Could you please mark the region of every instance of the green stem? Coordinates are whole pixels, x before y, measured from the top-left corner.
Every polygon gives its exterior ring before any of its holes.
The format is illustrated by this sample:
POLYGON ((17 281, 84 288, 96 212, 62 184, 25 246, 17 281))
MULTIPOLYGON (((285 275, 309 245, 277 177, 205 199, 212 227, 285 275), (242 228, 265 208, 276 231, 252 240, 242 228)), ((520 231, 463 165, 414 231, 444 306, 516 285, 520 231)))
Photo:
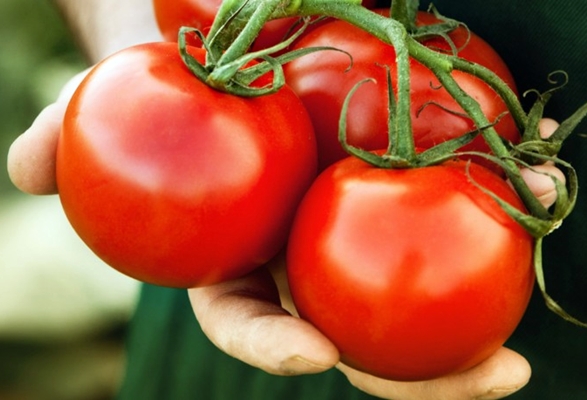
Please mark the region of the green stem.
MULTIPOLYGON (((446 56, 447 58, 450 57, 450 61, 453 65, 454 69, 476 76, 486 83, 502 98, 514 120, 518 129, 523 132, 528 122, 528 117, 521 104, 516 93, 512 89, 509 85, 508 85, 492 71, 485 67, 478 64, 472 63, 462 58, 446 56)), ((414 47, 421 44, 414 41, 411 45, 414 47)), ((427 52, 431 51, 423 46, 427 52)), ((434 53, 437 57, 439 53, 435 52, 434 53)), ((415 57, 419 59, 422 57, 415 57)))
POLYGON ((215 64, 217 60, 221 57, 224 52, 239 35, 244 26, 242 22, 234 17, 247 5, 248 0, 223 0, 217 13, 212 26, 207 36, 209 40, 207 49, 208 53, 208 57, 207 64, 215 64))
POLYGON ((212 64, 224 65, 233 62, 247 52, 266 22, 276 18, 294 15, 302 0, 292 0, 288 2, 281 0, 223 0, 208 34, 209 42, 209 49, 212 53, 210 60, 212 64))
POLYGON ((414 141, 412 133, 412 128, 410 94, 410 56, 406 42, 409 37, 405 27, 398 21, 377 14, 359 5, 355 5, 342 1, 306 1, 297 10, 298 15, 323 15, 344 20, 377 37, 383 41, 393 46, 396 54, 397 74, 396 79, 397 95, 397 102, 395 106, 396 114, 393 122, 393 130, 396 135, 395 147, 395 155, 406 160, 413 160, 416 156, 414 141))
POLYGON ((225 50, 218 61, 218 65, 222 66, 233 61, 247 53, 247 52, 266 22, 270 20, 273 13, 284 0, 262 0, 261 2, 253 0, 245 0, 246 3, 238 14, 231 23, 231 30, 236 28, 238 35, 225 50))
POLYGON ((416 19, 417 13, 419 6, 419 0, 406 0, 404 1, 392 1, 391 8, 391 18, 398 21, 405 27, 408 32, 412 32, 416 30, 416 19))

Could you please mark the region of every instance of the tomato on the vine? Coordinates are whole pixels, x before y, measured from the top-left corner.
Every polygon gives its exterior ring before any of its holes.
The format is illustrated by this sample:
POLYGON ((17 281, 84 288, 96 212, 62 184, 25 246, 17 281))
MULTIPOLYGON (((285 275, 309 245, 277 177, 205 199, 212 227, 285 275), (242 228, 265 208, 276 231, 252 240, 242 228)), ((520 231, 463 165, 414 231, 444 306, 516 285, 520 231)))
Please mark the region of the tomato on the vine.
POLYGON ((304 198, 296 215, 287 248, 287 273, 293 300, 300 316, 314 325, 338 347, 343 362, 362 371, 392 380, 425 380, 468 369, 492 355, 513 332, 525 311, 534 285, 533 254, 533 238, 497 204, 480 186, 494 193, 518 209, 525 210, 519 198, 501 177, 482 166, 464 161, 452 161, 436 166, 412 169, 378 169, 356 158, 348 158, 332 165, 318 177, 304 198))
MULTIPOLYGON (((183 26, 194 28, 206 33, 211 27, 222 0, 153 0, 155 15, 158 26, 165 40, 170 41, 177 41, 179 29, 183 26)), ((292 17, 269 21, 261 31, 254 44, 255 49, 261 49, 269 47, 283 41, 289 31, 296 22, 298 18, 292 17)), ((363 5, 370 8, 375 7, 376 0, 364 0, 363 5)))
MULTIPOLYGON (((333 47, 348 52, 352 58, 341 52, 318 52, 297 59, 285 65, 286 80, 306 105, 315 127, 318 142, 320 170, 347 155, 338 142, 338 124, 342 103, 352 88, 360 81, 366 78, 374 78, 377 84, 364 84, 352 98, 347 118, 347 135, 349 144, 369 150, 375 150, 387 147, 387 102, 388 90, 386 80, 387 71, 383 66, 390 66, 391 78, 395 77, 396 63, 394 48, 374 36, 343 21, 333 21, 316 28, 303 37, 294 45, 294 49, 325 46, 333 47)), ((411 60, 411 112, 414 136, 417 146, 424 149, 475 129, 474 122, 462 110, 445 89, 441 87, 432 72, 416 61, 411 60)), ((519 132, 503 100, 484 82, 470 74, 454 71, 453 76, 466 92, 478 101, 490 122, 496 122, 495 128, 504 139, 516 143, 519 139, 519 132)), ((449 34, 457 49, 460 57, 482 65, 493 71, 515 91, 515 83, 506 65, 496 52, 484 40, 460 26, 449 34)), ((423 42, 427 47, 445 52, 450 51, 450 46, 444 38, 434 37, 423 42)), ((479 137, 461 150, 490 151, 483 138, 479 137)), ((429 25, 438 21, 431 13, 419 12, 418 24, 429 25)), ((376 10, 386 15, 390 10, 376 10)))
MULTIPOLYGON (((301 102, 287 86, 273 94, 255 98, 242 98, 211 89, 195 77, 181 60, 176 43, 153 43, 130 48, 117 53, 96 66, 76 91, 68 107, 58 145, 57 162, 57 181, 63 207, 73 227, 93 251, 114 268, 139 280, 164 286, 185 287, 208 284, 243 275, 270 259, 283 247, 297 205, 316 174, 316 146, 311 123, 301 102)), ((189 52, 202 63, 205 56, 204 49, 190 48, 189 52)), ((262 86, 269 83, 269 73, 256 82, 262 86)))

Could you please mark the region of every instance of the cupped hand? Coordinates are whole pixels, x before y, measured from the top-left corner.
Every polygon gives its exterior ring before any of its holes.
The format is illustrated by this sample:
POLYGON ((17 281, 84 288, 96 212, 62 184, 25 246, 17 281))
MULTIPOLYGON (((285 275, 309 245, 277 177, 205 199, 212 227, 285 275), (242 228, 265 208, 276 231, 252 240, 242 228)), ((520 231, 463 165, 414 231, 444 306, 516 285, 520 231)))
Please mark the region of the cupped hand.
POLYGON ((332 343, 310 324, 297 317, 288 292, 285 277, 284 258, 280 254, 266 268, 260 269, 240 279, 211 286, 189 290, 189 296, 196 316, 204 332, 216 346, 228 354, 246 363, 275 375, 295 375, 319 373, 335 367, 345 375, 352 385, 365 392, 384 399, 407 400, 463 400, 500 399, 522 388, 529 380, 531 373, 530 365, 522 356, 506 348, 502 348, 491 357, 479 365, 462 373, 427 381, 415 382, 398 382, 381 379, 351 368, 339 362, 339 353, 332 343))

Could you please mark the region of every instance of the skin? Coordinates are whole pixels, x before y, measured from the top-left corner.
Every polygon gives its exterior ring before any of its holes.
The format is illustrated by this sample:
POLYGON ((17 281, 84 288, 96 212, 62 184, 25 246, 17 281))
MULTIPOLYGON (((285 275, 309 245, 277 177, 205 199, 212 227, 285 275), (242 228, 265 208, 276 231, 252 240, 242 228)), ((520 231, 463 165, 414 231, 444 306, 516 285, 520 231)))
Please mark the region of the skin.
MULTIPOLYGON (((277 375, 295 375, 321 372, 336 367, 359 389, 382 398, 401 400, 436 400, 497 399, 505 397, 523 387, 529 380, 531 372, 528 362, 520 355, 504 347, 483 363, 463 373, 429 381, 408 383, 387 381, 359 372, 339 363, 339 355, 334 345, 308 323, 298 318, 289 298, 282 259, 278 256, 272 263, 240 279, 208 287, 188 290, 195 314, 205 333, 222 350, 246 363, 277 375)), ((130 45, 160 39, 149 0, 55 0, 55 5, 60 9, 92 64, 117 50, 130 45), (132 23, 128 23, 127 15, 132 15, 132 23)), ((68 100, 85 72, 81 72, 65 86, 56 101, 45 108, 26 131, 13 142, 8 157, 8 170, 13 183, 24 192, 37 195, 57 193, 55 178, 55 155, 57 139, 68 100)), ((551 178, 528 170, 522 173, 537 196, 548 206, 557 198, 551 178)), ((543 120, 541 127, 543 135, 548 136, 558 126, 554 120, 543 120)), ((561 172, 552 165, 543 165, 540 170, 564 178, 561 172)))

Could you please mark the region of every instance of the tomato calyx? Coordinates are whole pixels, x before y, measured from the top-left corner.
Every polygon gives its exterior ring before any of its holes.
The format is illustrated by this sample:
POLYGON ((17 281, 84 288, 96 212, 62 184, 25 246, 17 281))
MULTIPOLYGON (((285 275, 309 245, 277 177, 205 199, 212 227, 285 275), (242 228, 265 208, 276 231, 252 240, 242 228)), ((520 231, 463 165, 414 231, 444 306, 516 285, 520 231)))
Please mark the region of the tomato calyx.
MULTIPOLYGON (((284 2, 280 0, 231 0, 223 1, 212 26, 207 36, 197 29, 186 27, 180 29, 178 40, 180 54, 185 64, 198 79, 215 89, 243 97, 255 97, 275 93, 285 85, 285 80, 282 65, 294 59, 316 51, 337 49, 329 47, 313 48, 287 52, 282 52, 302 35, 309 25, 318 21, 313 13, 302 13, 299 8, 303 3, 299 0, 284 2), (289 36, 276 45, 256 51, 248 52, 266 22, 274 19, 292 16, 300 17, 301 26, 292 29, 289 36), (187 34, 195 34, 202 43, 208 54, 205 65, 194 59, 187 50, 187 34), (272 71, 272 79, 270 84, 260 86, 253 84, 257 79, 272 71)), ((360 7, 361 0, 339 0, 344 5, 352 4, 360 7)), ((312 1, 319 4, 321 0, 312 1)))

